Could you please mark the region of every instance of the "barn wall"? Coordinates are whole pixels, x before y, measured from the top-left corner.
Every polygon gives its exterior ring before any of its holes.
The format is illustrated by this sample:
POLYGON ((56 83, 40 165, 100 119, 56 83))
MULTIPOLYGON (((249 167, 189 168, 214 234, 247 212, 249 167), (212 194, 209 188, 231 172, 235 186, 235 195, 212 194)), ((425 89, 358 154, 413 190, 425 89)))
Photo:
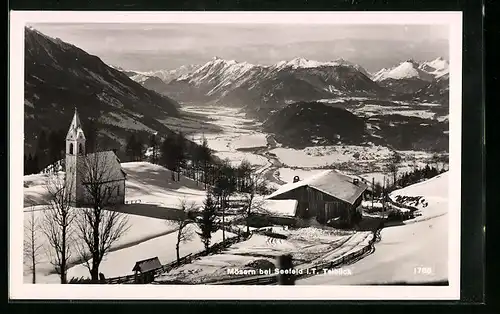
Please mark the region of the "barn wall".
POLYGON ((310 218, 310 217, 307 212, 308 204, 309 201, 307 192, 306 187, 300 187, 284 193, 273 197, 273 199, 279 200, 283 200, 292 199, 297 200, 298 204, 297 205, 296 215, 297 217, 306 218, 310 218))

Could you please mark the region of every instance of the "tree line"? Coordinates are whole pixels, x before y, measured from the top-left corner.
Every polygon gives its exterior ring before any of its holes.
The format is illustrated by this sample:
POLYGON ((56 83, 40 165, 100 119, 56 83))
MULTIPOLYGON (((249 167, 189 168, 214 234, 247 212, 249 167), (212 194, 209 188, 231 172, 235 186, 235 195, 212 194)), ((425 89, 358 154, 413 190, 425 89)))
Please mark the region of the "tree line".
POLYGON ((250 234, 250 217, 258 211, 265 212, 264 200, 257 197, 269 192, 264 177, 249 166, 248 162, 244 161, 238 167, 232 167, 225 162, 219 169, 219 173, 216 177, 214 185, 209 187, 206 193, 206 197, 201 208, 197 208, 195 203, 189 203, 185 200, 181 200, 180 207, 182 214, 180 218, 176 221, 177 227, 177 236, 176 249, 177 263, 180 264, 180 247, 182 243, 192 240, 194 235, 197 234, 204 246, 206 254, 209 254, 209 248, 212 242, 212 234, 219 230, 222 230, 222 241, 226 240, 225 232, 227 224, 225 220, 230 198, 237 194, 239 198, 239 209, 238 213, 243 219, 246 226, 246 230, 245 235, 250 234), (197 225, 198 232, 189 227, 192 225, 197 225), (239 171, 240 176, 236 176, 239 171))

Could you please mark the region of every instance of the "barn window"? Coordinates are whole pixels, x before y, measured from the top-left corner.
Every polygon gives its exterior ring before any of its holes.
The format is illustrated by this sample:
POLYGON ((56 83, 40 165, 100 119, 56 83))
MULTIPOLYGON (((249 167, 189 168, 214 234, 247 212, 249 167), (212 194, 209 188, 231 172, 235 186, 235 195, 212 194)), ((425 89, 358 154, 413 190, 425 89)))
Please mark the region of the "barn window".
POLYGON ((73 144, 71 143, 70 145, 69 154, 73 154, 73 144))

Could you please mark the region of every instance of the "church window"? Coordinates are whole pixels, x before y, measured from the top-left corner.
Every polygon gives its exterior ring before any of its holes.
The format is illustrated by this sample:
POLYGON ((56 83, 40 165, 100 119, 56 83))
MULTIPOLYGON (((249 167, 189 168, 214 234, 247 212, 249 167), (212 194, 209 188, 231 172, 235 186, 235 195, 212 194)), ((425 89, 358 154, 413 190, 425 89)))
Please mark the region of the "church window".
POLYGON ((73 154, 73 144, 71 143, 70 145, 69 154, 73 154))
POLYGON ((83 147, 81 143, 79 143, 79 146, 78 151, 79 155, 82 155, 83 153, 83 147))
POLYGON ((117 195, 120 195, 120 187, 118 184, 117 189, 117 195))

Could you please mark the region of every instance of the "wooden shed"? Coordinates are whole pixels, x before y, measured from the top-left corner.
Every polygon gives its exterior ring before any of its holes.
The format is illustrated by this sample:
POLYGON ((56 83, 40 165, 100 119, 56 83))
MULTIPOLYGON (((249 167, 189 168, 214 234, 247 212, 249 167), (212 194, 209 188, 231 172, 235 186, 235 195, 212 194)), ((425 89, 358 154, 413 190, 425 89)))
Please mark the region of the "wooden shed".
POLYGON ((328 170, 317 175, 289 184, 283 186, 268 197, 268 199, 282 200, 287 199, 295 199, 298 203, 296 213, 296 217, 304 219, 308 219, 315 217, 318 222, 325 224, 330 220, 335 219, 350 224, 357 213, 361 218, 361 204, 367 185, 356 178, 351 177, 334 170, 328 170))
POLYGON ((159 269, 162 265, 158 257, 151 258, 139 261, 136 262, 132 270, 136 276, 135 281, 142 283, 148 283, 154 281, 154 270, 159 269))

